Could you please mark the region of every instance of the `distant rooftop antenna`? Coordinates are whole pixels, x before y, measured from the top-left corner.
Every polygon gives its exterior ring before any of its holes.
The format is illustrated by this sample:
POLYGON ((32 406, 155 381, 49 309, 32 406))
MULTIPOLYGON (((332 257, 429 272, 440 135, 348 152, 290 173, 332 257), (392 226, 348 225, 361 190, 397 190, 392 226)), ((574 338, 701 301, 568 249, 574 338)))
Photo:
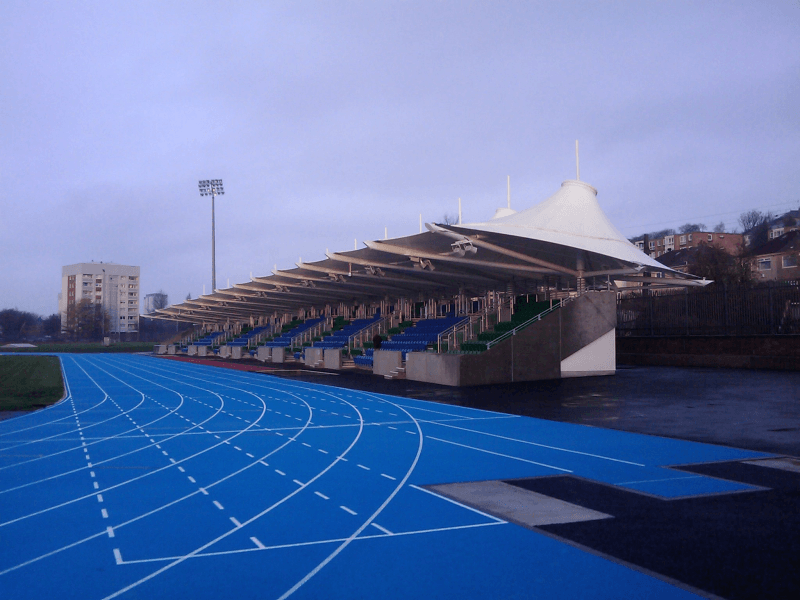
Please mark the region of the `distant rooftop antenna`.
POLYGON ((384 239, 387 240, 388 240, 388 227, 385 227, 385 235, 384 239))
POLYGON ((576 153, 576 162, 577 180, 580 180, 579 158, 579 144, 577 139, 575 143, 576 153))
POLYGON ((507 176, 507 206, 509 210, 511 208, 510 203, 510 176, 511 175, 507 176))
POLYGON ((357 250, 358 249, 357 244, 357 238, 355 238, 354 241, 354 250, 357 250))

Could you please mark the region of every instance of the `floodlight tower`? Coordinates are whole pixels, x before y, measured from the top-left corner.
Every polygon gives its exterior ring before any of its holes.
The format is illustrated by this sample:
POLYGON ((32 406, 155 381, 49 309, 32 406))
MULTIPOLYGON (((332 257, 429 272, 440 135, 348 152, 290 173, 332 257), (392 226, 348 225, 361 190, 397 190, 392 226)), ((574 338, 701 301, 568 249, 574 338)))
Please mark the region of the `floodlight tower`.
POLYGON ((198 185, 201 196, 212 195, 212 235, 211 239, 212 271, 212 280, 211 293, 213 294, 216 288, 215 267, 215 199, 216 195, 224 195, 223 183, 221 179, 215 179, 211 180, 200 180, 198 185))

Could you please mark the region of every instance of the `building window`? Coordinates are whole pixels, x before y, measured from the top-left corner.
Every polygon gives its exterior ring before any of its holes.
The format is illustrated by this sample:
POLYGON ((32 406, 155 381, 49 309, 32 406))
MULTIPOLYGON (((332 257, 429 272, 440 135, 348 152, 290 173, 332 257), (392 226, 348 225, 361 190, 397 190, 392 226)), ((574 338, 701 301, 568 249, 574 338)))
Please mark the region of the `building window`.
POLYGON ((691 242, 692 240, 692 234, 688 234, 688 241, 691 242))
POLYGON ((790 268, 797 267, 797 256, 795 255, 782 256, 782 268, 790 268))
POLYGON ((767 258, 765 259, 758 259, 758 270, 761 271, 766 271, 771 270, 771 258, 767 258))
POLYGON ((651 250, 655 249, 655 243, 654 241, 650 241, 649 243, 649 247, 651 250))
POLYGON ((685 235, 681 235, 680 238, 680 244, 685 245, 686 243, 686 237, 685 235))
POLYGON ((708 240, 709 242, 713 240, 713 234, 708 234, 708 240))

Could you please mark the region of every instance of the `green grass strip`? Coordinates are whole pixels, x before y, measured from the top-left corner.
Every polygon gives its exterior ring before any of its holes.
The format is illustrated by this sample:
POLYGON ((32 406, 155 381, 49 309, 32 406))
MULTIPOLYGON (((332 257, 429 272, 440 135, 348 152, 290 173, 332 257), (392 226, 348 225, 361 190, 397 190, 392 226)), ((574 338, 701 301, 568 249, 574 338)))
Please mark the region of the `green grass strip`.
POLYGON ((41 356, 0 356, 0 410, 31 410, 52 404, 62 398, 64 394, 64 389, 59 359, 55 357, 41 356))

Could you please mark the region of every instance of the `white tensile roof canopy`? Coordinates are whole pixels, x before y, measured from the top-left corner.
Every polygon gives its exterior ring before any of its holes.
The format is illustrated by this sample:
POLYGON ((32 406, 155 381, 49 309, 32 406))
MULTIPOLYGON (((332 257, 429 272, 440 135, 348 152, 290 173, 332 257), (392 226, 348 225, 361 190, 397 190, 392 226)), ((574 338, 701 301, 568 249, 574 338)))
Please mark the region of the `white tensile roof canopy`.
POLYGON ((484 222, 454 225, 426 224, 428 232, 386 240, 365 242, 366 248, 340 253, 328 253, 325 260, 309 263, 298 263, 294 269, 273 271, 272 275, 261 277, 158 311, 156 317, 198 322, 218 322, 283 314, 313 307, 321 309, 327 305, 371 303, 398 298, 446 298, 461 294, 467 297, 481 296, 491 290, 520 294, 540 292, 544 289, 575 291, 577 287, 614 285, 615 281, 625 281, 655 286, 702 286, 711 282, 669 269, 645 254, 625 238, 608 219, 599 205, 595 188, 579 180, 569 180, 554 194, 544 201, 520 212, 506 208, 498 210, 494 218, 484 222))

